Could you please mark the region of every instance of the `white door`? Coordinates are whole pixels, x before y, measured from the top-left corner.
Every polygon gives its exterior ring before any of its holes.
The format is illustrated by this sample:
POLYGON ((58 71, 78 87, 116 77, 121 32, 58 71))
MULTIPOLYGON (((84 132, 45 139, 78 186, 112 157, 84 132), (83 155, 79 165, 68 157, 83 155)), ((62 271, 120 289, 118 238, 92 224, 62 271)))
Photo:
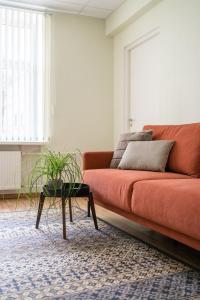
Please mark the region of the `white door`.
POLYGON ((131 130, 141 130, 144 125, 147 124, 159 123, 160 82, 160 43, 159 35, 156 35, 142 42, 133 48, 130 53, 130 76, 129 80, 130 88, 130 117, 133 121, 131 130))

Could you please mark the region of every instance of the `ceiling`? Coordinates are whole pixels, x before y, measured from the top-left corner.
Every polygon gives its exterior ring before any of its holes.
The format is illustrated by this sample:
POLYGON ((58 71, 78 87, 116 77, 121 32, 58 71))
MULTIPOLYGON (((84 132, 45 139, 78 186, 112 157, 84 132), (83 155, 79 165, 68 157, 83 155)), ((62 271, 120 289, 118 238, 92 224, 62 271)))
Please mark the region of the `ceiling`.
POLYGON ((19 6, 32 7, 37 6, 37 8, 42 7, 40 8, 45 8, 51 11, 56 11, 69 13, 81 15, 90 16, 103 19, 107 17, 122 4, 125 0, 11 0, 13 1, 7 0, 2 0, 4 1, 0 1, 0 3, 4 4, 6 3, 19 6))

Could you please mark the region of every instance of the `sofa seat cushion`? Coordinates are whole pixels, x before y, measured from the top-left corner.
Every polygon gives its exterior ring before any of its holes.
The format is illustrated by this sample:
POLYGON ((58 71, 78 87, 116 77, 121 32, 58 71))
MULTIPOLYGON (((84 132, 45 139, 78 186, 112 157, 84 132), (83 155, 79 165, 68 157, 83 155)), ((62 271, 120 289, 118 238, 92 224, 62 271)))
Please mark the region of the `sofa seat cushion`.
POLYGON ((184 179, 180 180, 172 179, 170 180, 157 180, 137 182, 134 187, 134 192, 132 200, 132 212, 137 215, 158 224, 189 236, 198 240, 200 240, 200 179, 184 179))
POLYGON ((96 201, 104 203, 120 209, 127 212, 131 212, 131 201, 133 189, 135 182, 143 180, 159 179, 178 178, 191 178, 181 174, 171 173, 153 172, 145 171, 110 169, 95 169, 93 170, 84 170, 84 183, 89 185, 96 201))

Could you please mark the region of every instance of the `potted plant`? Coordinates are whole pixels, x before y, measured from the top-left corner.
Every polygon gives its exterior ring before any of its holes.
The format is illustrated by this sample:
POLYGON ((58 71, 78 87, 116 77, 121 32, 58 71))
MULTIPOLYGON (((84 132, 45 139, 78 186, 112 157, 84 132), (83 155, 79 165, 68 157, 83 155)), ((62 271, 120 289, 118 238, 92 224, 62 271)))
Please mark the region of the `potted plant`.
POLYGON ((81 182, 82 178, 82 175, 79 163, 78 164, 77 158, 78 154, 80 157, 80 152, 68 153, 63 153, 51 151, 48 151, 41 154, 39 158, 36 162, 34 167, 31 172, 29 179, 29 190, 30 194, 38 191, 39 186, 43 185, 43 190, 47 195, 49 194, 56 193, 57 190, 62 190, 64 186, 63 183, 67 181, 69 190, 74 186, 76 182, 81 182))

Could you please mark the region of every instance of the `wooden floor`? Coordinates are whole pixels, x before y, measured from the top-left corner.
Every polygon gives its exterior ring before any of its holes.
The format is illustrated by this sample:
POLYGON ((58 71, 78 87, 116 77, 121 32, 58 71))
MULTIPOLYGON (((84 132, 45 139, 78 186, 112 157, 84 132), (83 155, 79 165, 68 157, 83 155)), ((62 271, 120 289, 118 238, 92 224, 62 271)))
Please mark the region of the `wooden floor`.
MULTIPOLYGON (((182 244, 175 241, 155 232, 135 223, 128 220, 127 219, 107 210, 99 206, 96 206, 96 211, 98 217, 115 226, 123 230, 137 238, 167 254, 179 260, 184 262, 197 269, 200 270, 200 252, 192 249, 182 244)), ((19 200, 13 199, 0 199, 0 212, 19 210, 26 210, 31 208, 29 207, 37 206, 37 199, 34 199, 31 204, 29 199, 24 198, 19 200)), ((76 199, 81 208, 86 209, 86 201, 83 199, 76 199)), ((45 205, 48 206, 48 201, 46 201, 45 205)))

